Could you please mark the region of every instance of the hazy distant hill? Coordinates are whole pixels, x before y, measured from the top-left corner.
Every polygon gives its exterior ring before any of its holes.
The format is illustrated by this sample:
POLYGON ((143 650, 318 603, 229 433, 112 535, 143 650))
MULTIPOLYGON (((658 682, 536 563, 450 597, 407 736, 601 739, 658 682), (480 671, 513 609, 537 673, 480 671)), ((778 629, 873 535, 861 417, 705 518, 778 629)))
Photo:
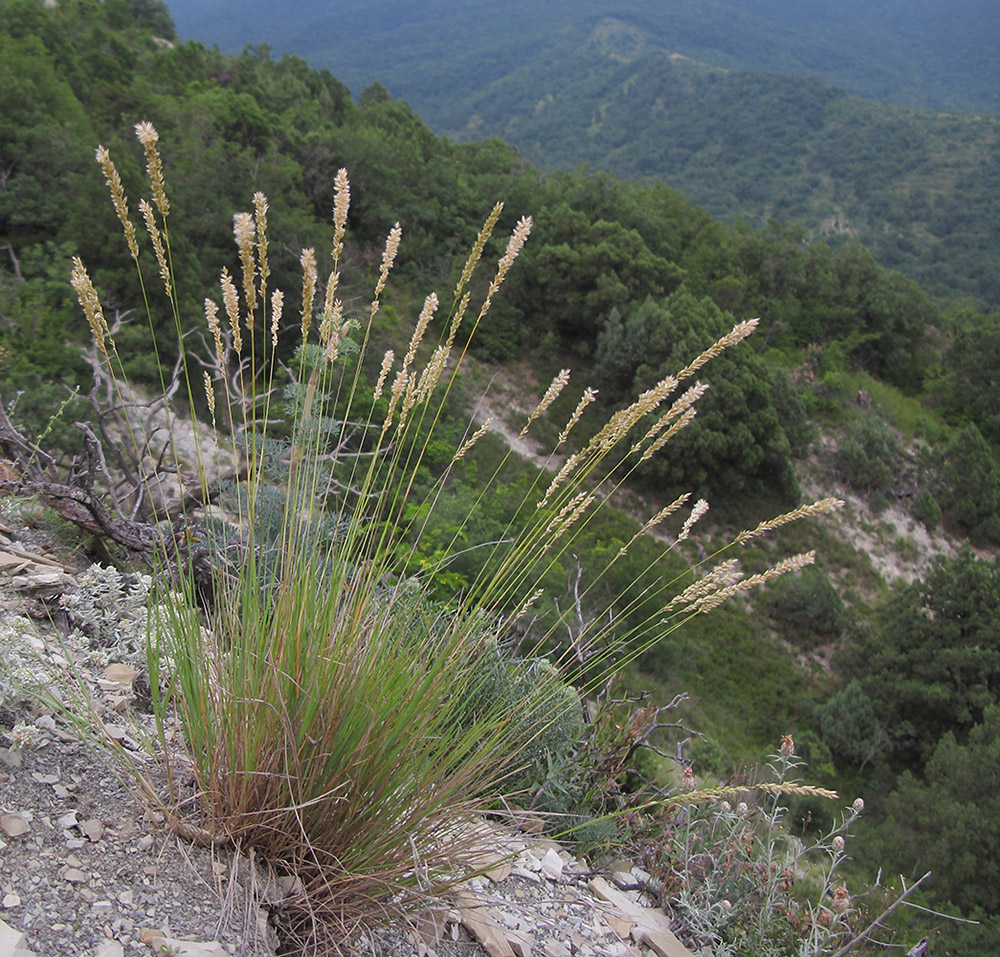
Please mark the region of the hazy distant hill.
POLYGON ((603 17, 613 16, 640 32, 651 46, 726 67, 814 75, 860 95, 909 106, 1000 113, 1000 5, 994 0, 619 0, 512 0, 501 4, 472 0, 301 0, 292 4, 263 0, 167 0, 181 34, 234 52, 246 44, 266 42, 277 52, 296 52, 316 67, 328 67, 356 93, 376 78, 411 105, 435 128, 455 126, 450 100, 455 96, 480 90, 562 42, 582 44, 603 17))
POLYGON ((881 263, 900 269, 941 293, 969 295, 1000 305, 1000 119, 890 107, 851 95, 817 78, 738 70, 731 65, 762 65, 791 72, 812 69, 870 94, 924 102, 1000 103, 1000 88, 989 71, 1000 30, 973 36, 972 26, 989 27, 1000 5, 977 0, 861 3, 765 0, 642 3, 623 0, 609 17, 607 0, 535 3, 512 0, 502 6, 452 0, 333 0, 302 0, 288 17, 277 4, 253 0, 236 11, 232 0, 173 0, 180 31, 229 47, 263 41, 328 67, 356 92, 375 77, 412 104, 431 126, 460 140, 498 135, 522 149, 530 160, 548 169, 586 164, 629 178, 663 179, 719 217, 745 217, 758 225, 773 217, 801 222, 810 236, 837 242, 854 235, 875 251, 881 263), (949 68, 949 57, 960 56, 966 69, 949 68))

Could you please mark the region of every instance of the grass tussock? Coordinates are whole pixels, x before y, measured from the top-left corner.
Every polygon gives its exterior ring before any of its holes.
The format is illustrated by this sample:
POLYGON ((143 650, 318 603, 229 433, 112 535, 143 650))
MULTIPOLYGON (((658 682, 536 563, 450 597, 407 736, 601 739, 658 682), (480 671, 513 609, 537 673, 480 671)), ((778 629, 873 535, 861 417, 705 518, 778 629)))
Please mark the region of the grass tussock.
MULTIPOLYGON (((239 466, 219 479, 207 454, 198 464, 199 487, 182 519, 192 545, 185 553, 164 546, 160 571, 171 570, 179 596, 158 619, 148 657, 153 705, 165 743, 175 714, 182 730, 185 757, 171 756, 170 793, 153 795, 178 828, 205 841, 237 840, 300 881, 301 934, 318 944, 317 927, 336 928, 327 944, 362 917, 400 908, 449 884, 463 869, 467 815, 518 797, 528 768, 551 751, 570 748, 586 693, 690 618, 749 588, 813 561, 809 552, 745 580, 730 557, 713 555, 687 579, 653 580, 634 599, 578 615, 602 593, 602 583, 635 543, 624 543, 578 587, 575 608, 548 618, 532 618, 555 568, 614 491, 693 419, 705 387, 696 377, 700 367, 753 332, 756 320, 740 323, 716 344, 614 414, 568 456, 563 447, 595 393, 585 388, 571 417, 553 430, 561 466, 533 480, 499 540, 482 546, 480 570, 445 600, 434 589, 435 576, 461 546, 504 467, 485 478, 468 514, 435 549, 444 556, 415 574, 429 519, 487 428, 470 425, 443 459, 437 437, 467 350, 531 230, 531 218, 520 218, 486 276, 480 278, 503 208, 490 212, 446 302, 428 293, 404 351, 378 349, 381 301, 403 237, 398 223, 390 230, 364 306, 342 276, 351 186, 344 170, 335 179, 331 249, 300 251, 301 285, 297 290, 271 289, 266 197, 258 193, 234 222, 234 252, 196 330, 181 310, 170 250, 168 187, 152 125, 137 125, 154 201, 140 203, 145 236, 137 231, 110 154, 97 151, 153 327, 150 297, 165 295, 173 316, 187 413, 206 413, 239 466), (182 788, 182 764, 194 773, 197 801, 182 788), (146 275, 146 248, 152 249, 156 275, 146 275), (567 650, 550 662, 543 652, 559 645, 567 650), (633 612, 651 605, 657 610, 636 622, 633 612)), ((111 380, 125 388, 123 362, 84 264, 75 260, 72 280, 111 380)), ((683 496, 649 518, 641 532, 676 521, 675 543, 686 539, 709 506, 683 496)), ((525 420, 523 436, 569 385, 569 371, 562 370, 525 420)), ((794 519, 836 507, 828 500, 744 533, 747 540, 794 519)))

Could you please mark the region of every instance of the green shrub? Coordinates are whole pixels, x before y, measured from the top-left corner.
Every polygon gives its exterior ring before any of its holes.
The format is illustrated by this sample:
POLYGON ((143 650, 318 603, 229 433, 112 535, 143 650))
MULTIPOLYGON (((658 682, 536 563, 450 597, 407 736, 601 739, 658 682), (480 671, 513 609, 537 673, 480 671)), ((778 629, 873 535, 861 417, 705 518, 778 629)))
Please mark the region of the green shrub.
POLYGON ((921 522, 928 530, 932 530, 939 525, 942 515, 941 509, 937 501, 929 490, 923 488, 915 498, 911 506, 911 513, 915 519, 921 522))
POLYGON ((870 509, 875 516, 880 516, 885 512, 891 508, 891 502, 887 496, 881 491, 878 490, 871 493, 868 501, 870 509))
POLYGON ((850 429, 837 450, 836 463, 846 482, 853 488, 866 493, 884 492, 893 481, 898 457, 898 446, 892 433, 882 421, 869 415, 855 423, 850 429))
POLYGON ((857 766, 869 760, 880 746, 884 744, 885 733, 879 720, 874 703, 857 680, 853 680, 815 711, 815 720, 823 741, 835 755, 857 766))
POLYGON ((988 445, 976 425, 969 425, 960 430, 945 450, 939 476, 944 487, 941 493, 941 505, 950 516, 968 529, 970 539, 977 544, 1000 543, 1000 474, 988 445))
POLYGON ((796 643, 807 648, 821 642, 833 641, 840 636, 847 622, 847 613, 842 600, 824 572, 812 566, 796 577, 787 577, 773 586, 766 595, 765 602, 770 615, 780 620, 786 627, 783 631, 794 634, 796 643))

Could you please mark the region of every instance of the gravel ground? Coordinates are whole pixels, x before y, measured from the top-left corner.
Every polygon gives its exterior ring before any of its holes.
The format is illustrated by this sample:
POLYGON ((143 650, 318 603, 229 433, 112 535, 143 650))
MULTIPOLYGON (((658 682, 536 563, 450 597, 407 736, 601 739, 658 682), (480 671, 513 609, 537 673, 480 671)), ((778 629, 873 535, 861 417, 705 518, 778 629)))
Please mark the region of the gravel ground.
MULTIPOLYGON (((197 957, 303 957, 300 950, 283 948, 271 922, 281 903, 275 885, 253 861, 227 848, 204 848, 187 843, 147 813, 105 760, 87 745, 60 718, 0 692, 0 744, 0 785, 0 957, 123 957, 128 954, 172 953, 197 957), (29 725, 28 740, 12 741, 9 731, 17 721, 29 725)), ((636 957, 689 955, 667 931, 664 917, 653 908, 642 909, 638 894, 621 895, 558 845, 513 827, 479 823, 488 873, 460 886, 450 898, 410 917, 359 934, 341 946, 348 957, 636 957)), ((0 509, 0 629, 7 632, 6 658, 18 656, 17 640, 45 659, 61 661, 70 622, 58 599, 71 591, 89 559, 24 518, 25 511, 0 509)), ((110 737, 132 752, 152 781, 163 772, 158 762, 139 753, 123 716, 133 698, 129 675, 115 663, 76 667, 110 737)), ((644 876, 625 867, 617 877, 627 886, 644 876)))

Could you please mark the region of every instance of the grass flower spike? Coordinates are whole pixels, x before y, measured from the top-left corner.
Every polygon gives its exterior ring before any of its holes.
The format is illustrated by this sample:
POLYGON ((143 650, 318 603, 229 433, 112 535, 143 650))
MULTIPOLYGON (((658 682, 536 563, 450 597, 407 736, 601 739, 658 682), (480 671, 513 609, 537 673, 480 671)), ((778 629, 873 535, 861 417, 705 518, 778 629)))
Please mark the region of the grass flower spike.
POLYGON ((169 214, 170 206, 166 195, 164 175, 161 159, 156 145, 159 137, 154 127, 147 121, 143 121, 135 125, 135 133, 144 150, 147 162, 147 170, 151 183, 156 204, 161 216, 165 220, 169 214))
POLYGON ((109 189, 116 214, 121 222, 130 254, 134 261, 138 261, 139 251, 135 227, 129 216, 127 197, 120 177, 107 149, 100 145, 96 151, 96 158, 104 173, 106 182, 109 189))

